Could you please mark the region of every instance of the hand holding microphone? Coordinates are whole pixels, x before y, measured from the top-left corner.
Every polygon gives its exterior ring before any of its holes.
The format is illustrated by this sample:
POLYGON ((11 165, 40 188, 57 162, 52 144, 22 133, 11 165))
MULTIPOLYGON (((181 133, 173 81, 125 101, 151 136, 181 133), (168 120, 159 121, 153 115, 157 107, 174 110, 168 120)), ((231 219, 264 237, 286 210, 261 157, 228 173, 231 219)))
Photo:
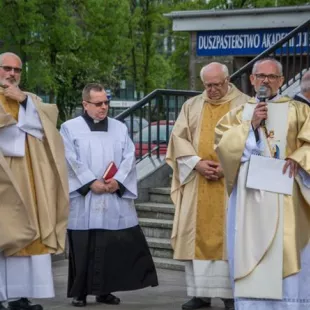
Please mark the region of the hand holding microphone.
POLYGON ((254 110, 253 116, 252 118, 252 122, 251 122, 254 129, 256 129, 260 126, 264 126, 265 124, 265 120, 267 119, 268 115, 268 109, 266 101, 268 99, 269 95, 269 90, 267 86, 263 85, 258 89, 257 96, 260 102, 257 105, 254 110))

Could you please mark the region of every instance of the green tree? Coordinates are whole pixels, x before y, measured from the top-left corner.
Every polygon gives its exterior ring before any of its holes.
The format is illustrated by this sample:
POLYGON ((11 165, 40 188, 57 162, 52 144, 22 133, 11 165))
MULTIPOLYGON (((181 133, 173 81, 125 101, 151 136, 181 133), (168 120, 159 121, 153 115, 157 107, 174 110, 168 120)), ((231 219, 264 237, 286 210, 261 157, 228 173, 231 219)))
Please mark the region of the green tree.
POLYGON ((169 69, 168 61, 162 51, 160 42, 164 39, 164 32, 166 28, 167 21, 163 16, 163 8, 161 1, 141 0, 129 0, 130 8, 129 33, 129 38, 131 42, 130 55, 127 67, 125 71, 127 78, 132 79, 137 90, 145 93, 145 94, 158 87, 165 84, 164 80, 169 78, 169 69))
POLYGON ((120 80, 125 79, 132 82, 138 92, 145 94, 157 88, 188 88, 189 33, 172 32, 172 21, 162 15, 172 11, 189 10, 241 8, 305 4, 308 0, 180 0, 25 0, 1 0, 0 5, 0 40, 5 42, 0 51, 11 51, 20 55, 24 64, 22 79, 22 86, 27 90, 49 95, 50 101, 57 103, 62 121, 70 117, 75 108, 81 101, 81 91, 86 82, 99 81, 114 91, 119 88, 120 80))
POLYGON ((80 90, 87 81, 100 81, 109 84, 109 79, 116 71, 115 66, 124 59, 127 54, 128 36, 126 27, 129 13, 127 0, 73 0, 69 1, 63 0, 3 0, 0 4, 0 38, 5 42, 0 51, 13 51, 20 55, 24 64, 23 85, 27 90, 48 94, 51 102, 57 101, 61 118, 66 119, 71 113, 80 98, 80 90))

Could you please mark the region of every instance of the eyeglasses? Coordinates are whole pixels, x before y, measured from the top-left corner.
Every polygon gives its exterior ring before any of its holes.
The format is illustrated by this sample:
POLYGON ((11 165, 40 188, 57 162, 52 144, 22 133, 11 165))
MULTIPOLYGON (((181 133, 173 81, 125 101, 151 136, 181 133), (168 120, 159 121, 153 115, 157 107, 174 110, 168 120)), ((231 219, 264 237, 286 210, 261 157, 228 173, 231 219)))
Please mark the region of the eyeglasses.
POLYGON ((14 73, 19 74, 22 72, 22 68, 7 66, 0 66, 2 69, 3 67, 3 70, 7 72, 11 72, 13 69, 14 73))
POLYGON ((97 103, 87 101, 85 100, 87 103, 95 105, 97 107, 101 107, 103 104, 108 105, 110 104, 110 100, 108 100, 100 102, 95 102, 97 103))
POLYGON ((272 82, 276 80, 281 77, 280 75, 276 75, 272 74, 268 75, 262 74, 255 74, 255 77, 259 80, 263 81, 267 78, 268 80, 272 82))
POLYGON ((223 82, 217 83, 205 83, 204 81, 204 85, 207 89, 211 89, 212 87, 218 89, 220 88, 226 83, 227 79, 226 77, 223 82))

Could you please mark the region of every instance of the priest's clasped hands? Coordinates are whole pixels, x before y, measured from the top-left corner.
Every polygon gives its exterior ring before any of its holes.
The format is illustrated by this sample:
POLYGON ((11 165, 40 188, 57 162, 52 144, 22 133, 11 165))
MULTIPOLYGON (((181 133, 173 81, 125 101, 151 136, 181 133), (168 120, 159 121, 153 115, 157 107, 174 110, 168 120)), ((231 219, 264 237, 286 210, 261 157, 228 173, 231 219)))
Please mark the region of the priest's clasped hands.
POLYGON ((91 191, 95 193, 96 194, 112 193, 116 192, 119 188, 119 184, 118 183, 115 179, 111 178, 113 179, 103 180, 97 180, 92 183, 90 187, 91 191))
POLYGON ((224 177, 223 171, 219 163, 211 160, 201 160, 196 164, 195 169, 197 171, 208 180, 216 181, 223 177, 224 177))

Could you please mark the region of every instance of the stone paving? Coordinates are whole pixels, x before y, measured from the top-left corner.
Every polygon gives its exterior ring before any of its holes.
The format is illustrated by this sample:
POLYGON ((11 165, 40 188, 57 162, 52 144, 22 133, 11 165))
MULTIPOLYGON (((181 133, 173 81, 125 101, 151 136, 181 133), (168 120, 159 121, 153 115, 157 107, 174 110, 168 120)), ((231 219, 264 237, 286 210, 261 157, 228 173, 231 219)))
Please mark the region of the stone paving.
MULTIPOLYGON (((184 272, 160 269, 158 268, 159 286, 154 288, 147 288, 142 290, 127 292, 119 292, 114 294, 121 298, 121 304, 117 306, 113 305, 104 305, 95 303, 94 297, 88 297, 88 304, 85 309, 91 309, 98 310, 101 308, 108 310, 181 310, 181 305, 188 300, 186 293, 185 277, 184 272)), ((66 298, 67 272, 67 261, 64 260, 53 262, 55 284, 56 298, 37 301, 43 305, 45 310, 61 310, 76 309, 69 304, 71 300, 66 298)), ((218 299, 212 299, 212 308, 207 309, 218 310, 224 309, 223 303, 218 299)))

